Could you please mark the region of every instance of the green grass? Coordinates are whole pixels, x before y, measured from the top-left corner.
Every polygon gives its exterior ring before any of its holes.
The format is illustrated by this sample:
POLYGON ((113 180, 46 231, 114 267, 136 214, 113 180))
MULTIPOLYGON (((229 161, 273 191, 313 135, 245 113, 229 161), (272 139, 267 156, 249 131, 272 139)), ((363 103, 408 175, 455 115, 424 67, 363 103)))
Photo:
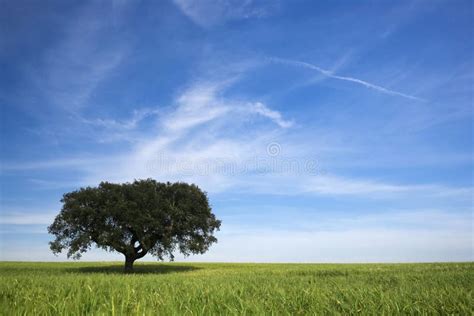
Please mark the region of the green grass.
POLYGON ((473 315, 474 263, 404 264, 229 264, 181 263, 164 264, 156 263, 136 263, 134 274, 123 275, 121 263, 90 263, 83 262, 61 263, 0 262, 0 313, 4 315, 157 315, 270 314, 282 315, 313 314, 371 314, 375 315, 392 314, 454 314, 473 315))

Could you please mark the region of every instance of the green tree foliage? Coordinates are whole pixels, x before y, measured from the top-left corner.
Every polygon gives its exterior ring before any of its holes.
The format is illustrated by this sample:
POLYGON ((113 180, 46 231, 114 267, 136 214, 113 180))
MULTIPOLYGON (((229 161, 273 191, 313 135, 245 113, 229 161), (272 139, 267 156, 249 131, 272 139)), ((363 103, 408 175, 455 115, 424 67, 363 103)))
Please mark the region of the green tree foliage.
POLYGON ((56 237, 50 244, 51 251, 56 254, 67 248, 67 256, 77 259, 94 244, 99 248, 124 254, 126 271, 132 271, 134 261, 150 254, 161 260, 168 256, 173 261, 173 252, 178 251, 186 256, 192 254, 201 254, 207 251, 212 243, 217 242, 213 234, 221 225, 212 212, 206 193, 194 184, 180 183, 160 183, 152 179, 146 180, 137 180, 132 183, 116 184, 103 182, 97 187, 88 187, 64 194, 62 201, 64 207, 47 230, 56 237))

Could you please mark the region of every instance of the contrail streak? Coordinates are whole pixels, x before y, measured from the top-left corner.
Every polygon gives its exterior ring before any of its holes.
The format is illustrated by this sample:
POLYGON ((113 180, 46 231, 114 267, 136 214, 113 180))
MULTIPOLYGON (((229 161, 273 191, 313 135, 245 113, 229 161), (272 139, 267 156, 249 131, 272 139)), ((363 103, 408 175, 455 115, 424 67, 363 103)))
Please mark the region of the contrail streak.
POLYGON ((397 91, 391 90, 375 84, 373 84, 363 80, 351 77, 335 75, 331 71, 323 69, 315 65, 308 63, 299 61, 277 58, 270 58, 270 61, 278 63, 308 68, 309 69, 315 70, 320 73, 329 78, 347 81, 356 83, 364 86, 368 88, 376 90, 380 92, 392 95, 397 95, 409 99, 419 101, 425 101, 427 100, 418 97, 402 93, 397 91))

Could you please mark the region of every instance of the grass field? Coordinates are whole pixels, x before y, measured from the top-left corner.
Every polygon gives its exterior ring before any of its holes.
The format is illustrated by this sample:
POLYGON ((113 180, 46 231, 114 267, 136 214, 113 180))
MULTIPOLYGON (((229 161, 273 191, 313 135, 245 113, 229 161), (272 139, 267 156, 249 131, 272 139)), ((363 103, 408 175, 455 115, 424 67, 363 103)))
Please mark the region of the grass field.
POLYGON ((84 262, 62 263, 40 263, 0 262, 0 311, 2 315, 81 315, 88 314, 111 315, 162 315, 263 314, 372 314, 376 315, 402 313, 415 314, 450 314, 473 315, 474 263, 410 264, 273 264, 136 263, 135 274, 123 275, 121 263, 91 263, 84 262))

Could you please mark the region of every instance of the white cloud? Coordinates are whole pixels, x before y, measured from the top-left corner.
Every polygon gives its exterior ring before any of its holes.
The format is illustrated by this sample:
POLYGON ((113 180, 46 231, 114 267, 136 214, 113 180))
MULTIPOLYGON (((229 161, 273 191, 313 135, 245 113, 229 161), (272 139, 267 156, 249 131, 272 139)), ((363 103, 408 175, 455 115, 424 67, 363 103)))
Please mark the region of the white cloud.
MULTIPOLYGON (((29 74, 37 88, 44 92, 52 105, 68 111, 73 112, 88 105, 89 98, 97 87, 120 65, 125 56, 126 46, 107 37, 107 22, 96 5, 92 4, 84 8, 76 19, 71 20, 64 30, 64 37, 42 55, 42 63, 37 67, 31 69, 29 74)), ((118 18, 119 11, 117 6, 114 11, 118 18)))
POLYGON ((376 196, 403 194, 403 193, 423 195, 431 195, 442 196, 459 195, 470 196, 473 192, 473 188, 465 187, 456 188, 430 184, 429 185, 417 184, 410 184, 406 185, 400 184, 392 184, 363 179, 355 179, 333 176, 321 175, 308 181, 307 186, 308 191, 323 194, 361 195, 376 196))
POLYGON ((159 111, 155 109, 143 108, 145 109, 134 110, 131 118, 126 120, 106 119, 96 118, 98 119, 87 119, 82 117, 78 117, 81 121, 81 122, 111 130, 130 130, 134 129, 138 127, 140 122, 145 119, 152 116, 159 114, 159 111))
POLYGON ((265 151, 266 143, 275 135, 275 129, 262 130, 258 125, 249 126, 249 119, 260 116, 269 120, 279 127, 290 127, 291 123, 283 118, 282 114, 258 102, 238 101, 224 97, 223 93, 228 87, 228 83, 197 81, 179 95, 170 111, 157 117, 157 129, 154 133, 146 135, 128 151, 116 156, 114 163, 101 163, 85 168, 86 177, 85 183, 95 184, 101 180, 118 181, 128 181, 138 178, 153 177, 163 181, 188 181, 200 184, 208 191, 221 191, 233 186, 237 180, 230 173, 223 173, 215 165, 219 160, 227 164, 236 164, 256 156, 256 151, 265 151), (241 133, 244 127, 248 133, 241 133), (200 169, 210 167, 210 171, 200 169))
POLYGON ((400 229, 371 229, 353 230, 349 229, 344 231, 320 231, 310 232, 278 231, 254 232, 240 231, 233 234, 219 236, 219 243, 211 248, 210 252, 202 256, 189 258, 188 261, 248 262, 327 262, 331 263, 342 262, 405 262, 446 261, 448 257, 450 261, 473 261, 472 253, 470 256, 471 238, 470 232, 448 231, 431 231, 400 229))
POLYGON ((283 128, 287 128, 292 126, 294 122, 283 119, 282 115, 278 112, 270 109, 262 103, 261 102, 257 102, 255 103, 250 105, 251 107, 251 111, 254 111, 259 114, 270 119, 283 128))
POLYGON ((275 2, 270 2, 263 4, 257 3, 257 1, 249 0, 242 1, 240 0, 221 0, 217 1, 209 0, 174 0, 175 5, 189 18, 196 24, 205 28, 222 23, 228 20, 238 20, 252 18, 260 18, 268 15, 270 11, 275 10, 275 2))
POLYGON ((97 164, 105 163, 110 161, 110 157, 83 157, 79 158, 65 157, 66 158, 61 158, 49 160, 30 161, 22 162, 2 162, 0 169, 2 171, 23 171, 30 170, 53 169, 60 169, 65 168, 76 167, 80 169, 89 166, 97 164))
POLYGON ((0 216, 0 224, 17 225, 37 225, 46 224, 48 225, 52 223, 57 213, 60 208, 58 207, 55 208, 51 207, 43 209, 34 210, 30 209, 21 209, 14 208, 13 210, 2 206, 2 210, 0 216), (44 212, 49 209, 51 211, 44 212))
POLYGON ((351 216, 349 212, 345 218, 325 217, 326 223, 321 225, 311 217, 306 220, 301 214, 296 218, 284 219, 287 228, 255 229, 223 224, 222 230, 218 235, 219 243, 203 256, 187 258, 186 261, 258 262, 408 262, 441 261, 472 261, 472 214, 464 212, 454 212, 435 210, 417 210, 393 211, 382 213, 366 213, 362 216, 351 216))
POLYGON ((220 84, 210 83, 198 83, 187 90, 177 99, 176 110, 170 115, 166 119, 163 124, 166 131, 177 132, 188 129, 193 127, 216 119, 224 115, 232 109, 224 104, 225 100, 219 100, 216 93, 223 88, 220 84))
MULTIPOLYGON (((307 220, 303 217, 284 219, 287 229, 283 228, 264 229, 260 228, 245 228, 224 222, 222 229, 217 235, 219 240, 206 254, 184 258, 179 254, 176 261, 221 262, 335 262, 412 262, 435 261, 474 261, 472 250, 472 215, 465 212, 455 212, 435 210, 405 210, 382 213, 371 213, 360 216, 353 216, 325 218, 327 222, 322 225, 311 218, 307 220)), ((62 261, 66 260, 65 254, 55 257, 43 242, 32 248, 30 240, 27 244, 16 244, 14 249, 10 249, 8 244, 1 244, 0 260, 25 260, 62 261)), ((80 260, 86 261, 109 260, 123 260, 122 255, 93 249, 80 260)), ((142 261, 154 261, 154 257, 146 256, 142 261)))
MULTIPOLYGON (((319 139, 312 139, 310 144, 306 134, 299 138, 289 137, 287 133, 293 122, 287 119, 279 112, 258 101, 236 100, 225 96, 225 92, 234 80, 220 82, 196 81, 179 95, 168 113, 161 113, 156 122, 157 129, 142 135, 139 141, 133 143, 129 149, 109 157, 63 159, 25 163, 3 164, 2 171, 64 168, 75 167, 85 175, 78 181, 78 185, 95 185, 104 180, 116 182, 131 181, 135 179, 152 177, 162 181, 184 181, 196 183, 209 192, 221 192, 231 190, 253 193, 279 194, 352 195, 381 198, 398 198, 402 196, 421 197, 469 197, 472 193, 472 187, 451 187, 433 184, 396 184, 332 174, 322 174, 319 169, 319 153, 324 150, 324 135, 319 135, 319 139), (267 124, 256 124, 250 120, 261 116, 281 128, 276 129, 267 124), (277 157, 270 155, 267 147, 274 142, 278 147, 277 157), (292 168, 283 170, 288 164, 292 168)), ((155 111, 149 110, 127 122, 107 124, 111 128, 117 125, 124 129, 136 127, 142 117, 155 111)), ((36 183, 41 183, 41 179, 35 178, 36 183)))

